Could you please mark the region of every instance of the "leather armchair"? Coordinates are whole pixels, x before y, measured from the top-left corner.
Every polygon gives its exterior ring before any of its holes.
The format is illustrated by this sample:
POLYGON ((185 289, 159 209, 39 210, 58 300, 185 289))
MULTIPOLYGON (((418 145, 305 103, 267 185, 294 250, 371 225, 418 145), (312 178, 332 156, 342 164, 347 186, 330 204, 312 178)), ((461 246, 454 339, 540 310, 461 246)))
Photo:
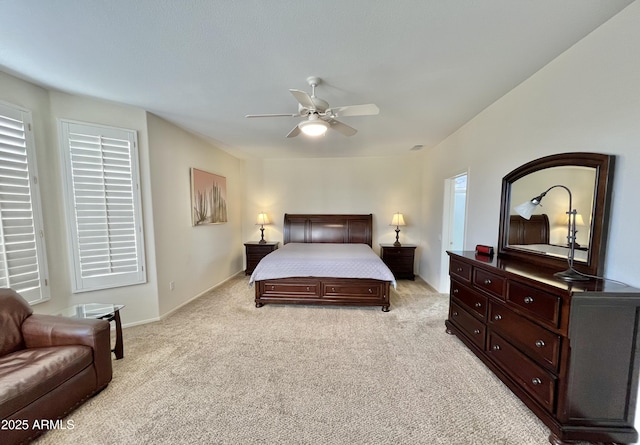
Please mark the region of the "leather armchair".
POLYGON ((52 425, 90 397, 106 387, 112 378, 112 372, 109 323, 105 320, 75 319, 47 315, 33 314, 30 306, 23 298, 11 289, 0 289, 0 420, 0 443, 8 445, 27 443, 44 432, 52 425))

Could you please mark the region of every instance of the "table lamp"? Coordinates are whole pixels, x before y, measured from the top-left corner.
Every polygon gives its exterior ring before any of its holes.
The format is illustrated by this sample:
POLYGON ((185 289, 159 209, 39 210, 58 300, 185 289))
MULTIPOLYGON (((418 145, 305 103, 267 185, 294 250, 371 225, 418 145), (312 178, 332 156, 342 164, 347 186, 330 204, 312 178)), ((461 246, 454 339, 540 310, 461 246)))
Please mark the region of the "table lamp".
POLYGON ((403 214, 398 212, 394 214, 392 220, 390 224, 392 226, 396 226, 395 233, 396 231, 396 240, 394 244, 395 248, 401 246, 401 243, 399 241, 399 233, 400 231, 399 226, 404 226, 406 225, 403 217, 403 214))
POLYGON ((263 244, 267 242, 264 238, 264 225, 266 225, 270 224, 270 222, 266 213, 262 212, 260 212, 257 218, 256 225, 260 225, 261 236, 261 240, 258 243, 263 244))

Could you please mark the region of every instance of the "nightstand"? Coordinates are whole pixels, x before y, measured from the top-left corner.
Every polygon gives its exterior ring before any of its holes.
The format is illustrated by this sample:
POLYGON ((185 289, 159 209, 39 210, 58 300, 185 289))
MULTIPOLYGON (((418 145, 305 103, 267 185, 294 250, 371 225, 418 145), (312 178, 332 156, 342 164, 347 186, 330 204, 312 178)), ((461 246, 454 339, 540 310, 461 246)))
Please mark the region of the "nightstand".
POLYGON ((414 260, 416 245, 407 245, 395 246, 392 244, 380 244, 381 250, 380 255, 384 263, 387 265, 394 275, 396 279, 407 279, 414 280, 414 260))
POLYGON ((245 274, 248 275, 252 274, 255 268, 261 259, 278 248, 279 242, 269 242, 261 243, 256 241, 254 242, 250 242, 244 243, 245 247, 246 257, 246 267, 245 274))

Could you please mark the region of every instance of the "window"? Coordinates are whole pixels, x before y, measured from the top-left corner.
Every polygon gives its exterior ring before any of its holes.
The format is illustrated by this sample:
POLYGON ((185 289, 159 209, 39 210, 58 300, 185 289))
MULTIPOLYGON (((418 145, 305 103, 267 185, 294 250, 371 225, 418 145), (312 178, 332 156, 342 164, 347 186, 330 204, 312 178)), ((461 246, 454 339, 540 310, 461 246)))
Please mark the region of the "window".
POLYGON ((39 196, 34 142, 32 132, 31 111, 0 103, 0 287, 10 287, 32 304, 49 299, 48 276, 40 200, 39 196))
POLYGON ((61 120, 60 125, 60 141, 64 162, 63 173, 65 177, 65 200, 71 246, 73 293, 142 283, 146 282, 138 166, 137 137, 136 131, 61 120))

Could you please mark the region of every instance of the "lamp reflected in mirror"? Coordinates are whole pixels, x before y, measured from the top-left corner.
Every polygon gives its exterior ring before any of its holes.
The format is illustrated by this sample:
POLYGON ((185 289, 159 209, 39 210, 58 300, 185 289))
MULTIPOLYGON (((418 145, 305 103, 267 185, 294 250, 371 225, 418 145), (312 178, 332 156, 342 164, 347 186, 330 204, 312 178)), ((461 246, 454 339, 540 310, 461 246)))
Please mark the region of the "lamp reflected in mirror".
MULTIPOLYGON (((571 220, 575 219, 576 235, 576 239, 574 244, 576 248, 582 248, 581 244, 578 243, 577 238, 578 238, 577 233, 579 232, 578 227, 585 227, 586 225, 583 218, 582 214, 578 213, 571 217, 565 213, 558 219, 559 224, 566 225, 574 223, 571 220)), ((567 247, 569 247, 569 243, 567 241, 567 247)))
POLYGON ((576 238, 577 210, 572 207, 572 194, 569 188, 563 185, 553 185, 539 195, 515 207, 514 210, 522 217, 529 220, 537 207, 541 205, 542 200, 551 189, 558 188, 562 188, 566 190, 569 196, 569 207, 566 213, 567 217, 567 243, 569 250, 567 258, 569 268, 564 271, 555 273, 554 276, 565 281, 584 281, 590 279, 574 269, 574 262, 576 243, 576 238))

